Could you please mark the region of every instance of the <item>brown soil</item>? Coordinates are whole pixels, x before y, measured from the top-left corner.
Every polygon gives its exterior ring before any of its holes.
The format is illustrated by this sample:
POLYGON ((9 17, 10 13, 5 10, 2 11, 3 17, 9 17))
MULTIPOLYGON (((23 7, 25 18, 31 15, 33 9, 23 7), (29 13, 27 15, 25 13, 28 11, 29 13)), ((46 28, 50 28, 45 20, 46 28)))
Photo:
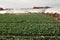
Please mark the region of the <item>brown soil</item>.
POLYGON ((52 14, 53 13, 49 14, 51 13, 46 13, 46 15, 48 15, 54 18, 54 19, 59 21, 60 23, 60 14, 56 13, 52 14))

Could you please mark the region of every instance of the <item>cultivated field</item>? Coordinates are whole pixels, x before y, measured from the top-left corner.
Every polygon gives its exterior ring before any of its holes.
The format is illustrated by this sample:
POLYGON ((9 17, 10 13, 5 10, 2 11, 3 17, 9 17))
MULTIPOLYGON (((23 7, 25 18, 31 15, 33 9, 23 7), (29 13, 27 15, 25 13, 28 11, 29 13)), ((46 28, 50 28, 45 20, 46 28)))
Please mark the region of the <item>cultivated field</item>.
POLYGON ((56 21, 54 18, 47 15, 41 14, 32 14, 26 13, 28 14, 18 14, 20 15, 12 14, 0 14, 0 32, 1 38, 0 39, 7 40, 5 39, 10 40, 21 40, 19 39, 24 40, 26 39, 27 40, 40 40, 38 39, 43 40, 51 39, 50 40, 60 39, 59 37, 56 37, 60 35, 60 22, 56 21), (39 37, 34 39, 32 36, 43 36, 44 37, 39 37), (26 36, 28 37, 26 38, 22 37, 22 39, 21 36, 26 36), (10 37, 11 36, 15 36, 16 37, 10 37), (45 36, 49 36, 50 37, 45 37, 45 36), (5 36, 9 36, 9 37, 5 37, 5 36), (31 36, 32 37, 29 37, 27 36, 31 36), (16 36, 20 36, 20 37, 18 37, 16 36), (54 37, 51 36, 56 36, 54 37), (2 36, 3 36, 3 37, 2 38, 2 36))

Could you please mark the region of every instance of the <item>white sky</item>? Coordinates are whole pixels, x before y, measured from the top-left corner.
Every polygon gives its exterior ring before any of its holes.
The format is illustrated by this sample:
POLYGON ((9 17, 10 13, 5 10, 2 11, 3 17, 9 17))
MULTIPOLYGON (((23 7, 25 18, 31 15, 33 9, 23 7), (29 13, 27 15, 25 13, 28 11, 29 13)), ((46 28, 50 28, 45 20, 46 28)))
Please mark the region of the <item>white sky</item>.
POLYGON ((6 7, 11 8, 28 8, 31 7, 29 8, 36 6, 47 6, 56 7, 60 7, 60 0, 0 0, 0 7, 3 7, 8 8, 6 7))

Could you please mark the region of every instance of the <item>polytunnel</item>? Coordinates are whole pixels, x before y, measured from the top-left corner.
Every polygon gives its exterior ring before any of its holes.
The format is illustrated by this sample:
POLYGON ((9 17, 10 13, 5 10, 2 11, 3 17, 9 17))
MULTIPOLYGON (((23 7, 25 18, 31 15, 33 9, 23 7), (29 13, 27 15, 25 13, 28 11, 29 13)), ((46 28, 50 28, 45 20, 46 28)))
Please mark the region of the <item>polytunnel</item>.
POLYGON ((60 14, 60 8, 59 7, 57 8, 49 8, 45 10, 45 13, 56 13, 60 14))

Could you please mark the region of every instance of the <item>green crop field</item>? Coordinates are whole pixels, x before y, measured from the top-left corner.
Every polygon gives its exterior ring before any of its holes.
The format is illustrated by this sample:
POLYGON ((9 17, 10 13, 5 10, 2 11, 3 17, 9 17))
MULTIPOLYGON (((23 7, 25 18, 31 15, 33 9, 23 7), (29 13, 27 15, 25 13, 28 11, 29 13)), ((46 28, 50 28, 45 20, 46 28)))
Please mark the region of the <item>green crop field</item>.
MULTIPOLYGON (((20 35, 18 34, 22 35, 20 34, 24 35, 22 34, 33 35, 37 34, 42 35, 42 34, 45 35, 45 34, 48 35, 46 34, 53 35, 53 34, 56 35, 60 34, 60 23, 53 18, 47 15, 41 14, 32 14, 26 13, 28 14, 0 14, 0 35, 12 35, 10 34, 15 35, 20 35)), ((31 38, 30 40, 32 40, 31 38)), ((22 40, 23 40, 23 39, 22 38, 22 40)))
POLYGON ((43 37, 45 36, 35 37, 18 37, 20 36, 15 37, 7 36, 9 37, 2 36, 1 38, 0 36, 0 40, 60 40, 60 36, 58 37, 50 36, 52 37, 48 36, 43 37))

